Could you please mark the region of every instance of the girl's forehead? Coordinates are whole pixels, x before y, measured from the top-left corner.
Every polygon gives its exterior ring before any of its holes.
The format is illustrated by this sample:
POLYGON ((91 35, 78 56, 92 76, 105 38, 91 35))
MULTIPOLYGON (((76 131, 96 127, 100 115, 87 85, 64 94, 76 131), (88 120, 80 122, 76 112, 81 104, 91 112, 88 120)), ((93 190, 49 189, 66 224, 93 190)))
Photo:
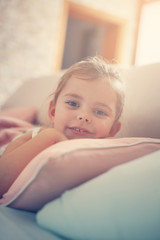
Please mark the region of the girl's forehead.
POLYGON ((94 79, 86 80, 75 77, 71 77, 66 84, 62 90, 60 94, 61 96, 70 95, 76 94, 81 96, 86 99, 98 99, 102 102, 111 101, 109 100, 116 101, 117 97, 117 94, 115 90, 110 84, 109 82, 104 79, 94 79))

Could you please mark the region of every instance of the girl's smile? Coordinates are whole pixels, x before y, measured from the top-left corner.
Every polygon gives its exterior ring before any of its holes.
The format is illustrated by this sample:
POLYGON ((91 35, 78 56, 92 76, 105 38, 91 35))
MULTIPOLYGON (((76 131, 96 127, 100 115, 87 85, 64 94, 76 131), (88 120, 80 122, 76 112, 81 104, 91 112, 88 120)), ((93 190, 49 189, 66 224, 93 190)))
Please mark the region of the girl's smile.
POLYGON ((74 134, 76 134, 80 136, 88 136, 86 135, 91 134, 87 129, 79 127, 68 127, 69 130, 74 134))

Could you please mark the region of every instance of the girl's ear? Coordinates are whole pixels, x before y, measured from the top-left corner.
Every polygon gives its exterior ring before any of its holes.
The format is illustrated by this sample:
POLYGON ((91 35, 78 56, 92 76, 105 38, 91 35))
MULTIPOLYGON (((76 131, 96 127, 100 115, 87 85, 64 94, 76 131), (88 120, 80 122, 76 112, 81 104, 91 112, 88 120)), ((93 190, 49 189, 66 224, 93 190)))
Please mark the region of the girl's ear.
POLYGON ((117 134, 121 127, 121 122, 116 122, 112 127, 111 129, 108 137, 113 137, 117 134))
POLYGON ((53 100, 51 101, 50 102, 48 112, 49 117, 50 121, 50 123, 54 124, 55 110, 55 104, 53 100))

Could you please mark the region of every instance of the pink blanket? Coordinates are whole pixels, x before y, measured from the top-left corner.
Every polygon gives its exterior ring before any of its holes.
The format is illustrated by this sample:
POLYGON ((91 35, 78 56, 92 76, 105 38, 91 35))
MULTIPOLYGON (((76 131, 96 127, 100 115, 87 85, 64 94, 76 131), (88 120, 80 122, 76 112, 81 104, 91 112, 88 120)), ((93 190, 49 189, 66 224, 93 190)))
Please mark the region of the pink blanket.
POLYGON ((35 121, 37 113, 37 109, 33 107, 18 107, 20 108, 15 108, 4 110, 0 112, 0 148, 9 143, 13 138, 22 133, 30 128, 31 128, 35 125, 31 124, 35 121))
POLYGON ((4 146, 4 145, 9 143, 14 138, 18 135, 22 133, 32 127, 34 126, 31 123, 24 121, 20 119, 17 119, 12 117, 0 116, 0 148, 4 146))

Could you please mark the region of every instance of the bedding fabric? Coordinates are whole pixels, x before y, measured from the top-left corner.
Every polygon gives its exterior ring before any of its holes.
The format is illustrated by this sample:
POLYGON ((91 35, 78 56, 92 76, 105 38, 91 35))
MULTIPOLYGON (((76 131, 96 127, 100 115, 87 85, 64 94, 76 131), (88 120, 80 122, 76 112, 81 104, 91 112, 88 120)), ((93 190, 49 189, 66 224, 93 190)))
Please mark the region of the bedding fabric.
POLYGON ((60 198, 45 205, 37 214, 37 221, 39 225, 71 239, 88 240, 96 240, 100 239, 109 240, 156 240, 160 239, 160 155, 160 150, 151 154, 142 157, 134 161, 118 166, 86 183, 74 189, 65 192, 60 198))
POLYGON ((35 214, 29 212, 17 210, 2 206, 0 206, 0 239, 3 240, 58 240, 63 239, 52 233, 51 232, 41 228, 37 225, 35 217, 35 214))
MULTIPOLYGON (((9 114, 10 112, 10 111, 5 114, 2 112, 0 112, 0 148, 9 143, 17 136, 27 130, 34 127, 34 125, 30 122, 23 119, 24 118, 30 118, 30 110, 26 109, 25 109, 26 111, 23 110, 23 111, 18 114, 22 114, 22 117, 20 118, 15 117, 15 115, 13 114, 9 114), (11 115, 12 116, 8 116, 8 114, 11 115)), ((31 110, 31 116, 32 114, 32 108, 31 110)), ((16 112, 17 114, 17 111, 16 112)))
POLYGON ((36 211, 42 208, 47 203, 59 197, 64 192, 94 178, 101 174, 108 171, 114 167, 137 159, 137 158, 148 154, 155 151, 160 150, 160 140, 156 139, 140 138, 124 138, 116 139, 81 139, 64 141, 56 144, 46 149, 35 157, 26 167, 17 178, 8 191, 0 200, 0 204, 9 206, 15 208, 32 211, 36 211))

